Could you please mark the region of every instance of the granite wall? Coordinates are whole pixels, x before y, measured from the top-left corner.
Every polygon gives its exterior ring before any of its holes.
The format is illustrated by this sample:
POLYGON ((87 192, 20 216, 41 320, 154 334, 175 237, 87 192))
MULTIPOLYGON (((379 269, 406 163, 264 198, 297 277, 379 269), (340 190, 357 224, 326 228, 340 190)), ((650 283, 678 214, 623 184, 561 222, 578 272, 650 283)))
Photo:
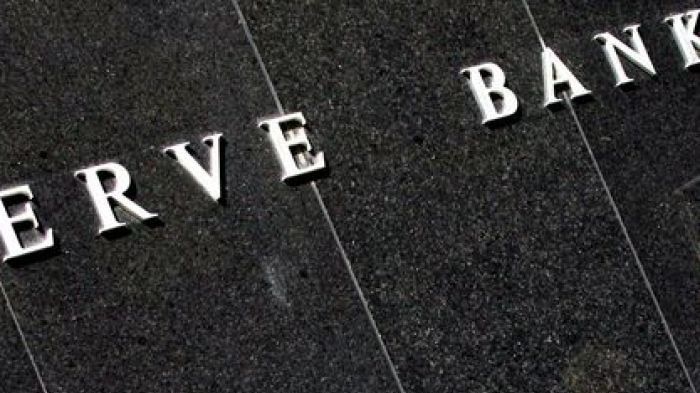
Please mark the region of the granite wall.
POLYGON ((0 189, 28 183, 35 195, 34 210, 59 243, 52 253, 0 267, 0 280, 10 302, 0 303, 0 392, 402 392, 569 392, 574 393, 691 392, 700 384, 700 131, 700 76, 684 68, 664 17, 698 6, 688 0, 574 1, 529 0, 532 21, 522 1, 374 1, 204 0, 140 2, 101 1, 8 1, 0 4, 0 189), (161 218, 156 224, 133 223, 119 236, 97 236, 98 221, 84 185, 73 177, 74 170, 105 162, 118 162, 128 169, 135 185, 133 199, 161 218), (279 163, 257 119, 278 113, 276 94, 284 111, 303 111, 314 146, 325 153, 330 172, 312 184, 289 186, 279 180, 279 163), (493 127, 481 126, 481 115, 460 69, 488 60, 501 65, 522 106, 519 115, 493 127), (593 35, 606 30, 621 38, 622 27, 641 22, 641 32, 658 73, 654 78, 628 65, 636 84, 628 89, 615 88, 613 76, 593 35), (217 204, 161 148, 186 141, 204 162, 208 153, 200 139, 215 132, 224 133, 225 198, 217 204), (565 105, 551 110, 542 107, 541 38, 593 92, 592 99, 573 103, 579 125, 565 105), (350 262, 368 304, 367 310, 344 263, 350 262))

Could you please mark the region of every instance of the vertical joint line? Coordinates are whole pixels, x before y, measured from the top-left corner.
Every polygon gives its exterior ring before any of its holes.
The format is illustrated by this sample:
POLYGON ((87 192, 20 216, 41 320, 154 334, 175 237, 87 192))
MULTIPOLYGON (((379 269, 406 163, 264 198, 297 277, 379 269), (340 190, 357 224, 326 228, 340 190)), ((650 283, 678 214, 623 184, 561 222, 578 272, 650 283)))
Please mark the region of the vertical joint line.
POLYGON ((362 303, 363 309, 368 319, 380 347, 380 349, 400 393, 405 393, 404 389, 397 370, 379 330, 368 303, 357 278, 354 272, 350 261, 343 246, 332 220, 323 200, 319 190, 315 182, 311 182, 311 186, 334 239, 347 271, 350 277, 357 295, 362 303))
MULTIPOLYGON (((310 185, 330 231, 342 260, 352 282, 355 291, 362 305, 365 314, 370 324, 383 356, 399 392, 400 393, 406 393, 395 365, 389 353, 386 345, 377 325, 363 291, 355 274, 350 261, 340 239, 321 194, 315 182, 311 180, 310 185)), ((273 99, 280 114, 284 114, 284 109, 250 30, 241 8, 237 0, 231 0, 236 11, 248 41, 252 49, 273 99)))
POLYGON ((522 0, 522 3, 524 7, 530 22, 532 26, 540 44, 543 50, 547 48, 545 42, 534 17, 532 13, 528 3, 527 0, 522 0))
POLYGON ((643 265, 630 235, 627 227, 602 172, 591 146, 573 106, 568 94, 565 93, 564 96, 567 107, 574 121, 580 136, 584 144, 600 182, 603 187, 609 203, 620 226, 624 237, 632 254, 633 258, 659 317, 665 332, 669 339, 672 347, 690 387, 692 393, 697 393, 694 383, 669 325, 643 265))
MULTIPOLYGON (((571 115, 591 161, 593 167, 602 186, 629 248, 647 291, 651 298, 656 311, 661 321, 664 330, 668 338, 692 393, 698 393, 696 389, 692 378, 677 344, 669 324, 661 307, 645 269, 640 259, 636 248, 632 240, 626 225, 597 160, 568 94, 564 92, 564 97, 566 105, 571 115)), ((547 48, 543 37, 540 31, 537 23, 532 13, 527 0, 522 0, 523 5, 534 30, 543 49, 547 48)))
POLYGON ((25 351, 29 359, 41 388, 42 393, 48 393, 44 382, 35 359, 29 346, 20 324, 18 318, 10 301, 9 297, 1 280, 0 281, 0 290, 3 296, 8 310, 10 314, 17 332, 20 338, 23 345, 25 351))
POLYGON ((255 57, 267 84, 269 90, 272 95, 274 101, 280 115, 284 115, 284 110, 273 83, 268 72, 264 62, 258 49, 243 13, 241 8, 237 0, 231 0, 239 18, 239 23, 241 24, 248 42, 252 49, 255 57))

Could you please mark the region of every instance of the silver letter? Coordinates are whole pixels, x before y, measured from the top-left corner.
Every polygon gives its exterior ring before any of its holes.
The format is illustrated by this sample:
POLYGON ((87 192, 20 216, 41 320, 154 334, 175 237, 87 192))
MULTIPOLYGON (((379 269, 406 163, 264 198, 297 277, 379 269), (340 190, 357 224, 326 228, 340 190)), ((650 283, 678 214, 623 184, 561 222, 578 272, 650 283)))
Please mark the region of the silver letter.
POLYGON ((684 14, 674 14, 664 19, 664 22, 670 24, 676 44, 680 50, 684 60, 686 69, 699 63, 700 61, 697 51, 700 47, 700 38, 695 33, 698 17, 700 9, 688 11, 684 14))
POLYGON ((111 206, 111 202, 118 204, 128 212, 137 218, 143 221, 157 217, 157 215, 148 212, 124 195, 129 189, 131 182, 130 176, 127 170, 122 166, 116 163, 108 163, 81 170, 75 172, 75 176, 85 182, 90 195, 99 216, 101 223, 98 233, 102 234, 109 231, 123 227, 127 225, 118 221, 115 216, 111 206), (100 178, 100 174, 109 174, 114 176, 113 186, 111 191, 107 192, 104 187, 100 178))
POLYGON ((211 198, 218 202, 221 197, 221 169, 220 165, 221 161, 220 141, 222 134, 219 133, 203 138, 204 143, 211 146, 210 153, 210 166, 208 174, 199 163, 195 160, 187 149, 188 142, 183 143, 168 147, 163 150, 163 153, 170 154, 174 157, 205 191, 211 198))
POLYGON ((652 76, 656 75, 656 72, 638 30, 641 25, 637 24, 623 28, 623 32, 630 36, 632 48, 626 45, 611 34, 607 32, 595 35, 594 40, 598 41, 603 47, 604 52, 614 74, 616 81, 616 88, 634 81, 628 77, 622 65, 618 52, 620 52, 630 61, 652 76))
POLYGON ((33 199, 33 195, 28 185, 23 185, 9 189, 0 191, 0 231, 6 252, 3 260, 7 261, 39 251, 48 249, 54 246, 54 239, 52 229, 47 229, 43 237, 37 242, 30 246, 23 246, 15 230, 14 225, 22 223, 29 223, 32 229, 38 230, 40 226, 29 202, 33 199), (26 200, 23 207, 23 211, 11 216, 8 212, 3 199, 18 197, 26 200))
POLYGON ((505 86, 506 78, 504 73, 500 67, 493 63, 484 63, 479 65, 462 69, 459 74, 468 73, 469 86, 477 101, 483 117, 482 124, 487 124, 493 121, 505 118, 514 114, 518 108, 518 102, 517 98, 513 92, 505 86), (498 97, 502 100, 500 110, 497 109, 494 100, 494 96, 498 97), (488 86, 483 76, 490 76, 490 82, 488 86))
POLYGON ((545 107, 561 102, 561 99, 556 97, 556 89, 558 85, 567 84, 571 91, 571 99, 591 94, 591 92, 584 87, 554 52, 550 48, 546 48, 542 53, 542 64, 543 70, 545 98, 544 103, 545 107))
POLYGON ((302 113, 299 112, 261 121, 258 126, 268 131, 270 139, 275 149, 283 170, 282 180, 285 181, 321 170, 325 168, 325 162, 323 153, 312 154, 312 148, 305 132, 304 126, 306 122, 302 113), (296 123, 300 127, 286 131, 282 129, 282 124, 296 123))

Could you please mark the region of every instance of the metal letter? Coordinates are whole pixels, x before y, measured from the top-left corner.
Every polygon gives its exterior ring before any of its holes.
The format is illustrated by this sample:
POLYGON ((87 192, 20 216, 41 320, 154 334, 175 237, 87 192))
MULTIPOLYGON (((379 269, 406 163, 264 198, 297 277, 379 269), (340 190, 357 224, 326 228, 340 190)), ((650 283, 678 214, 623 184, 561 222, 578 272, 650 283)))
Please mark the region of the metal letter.
POLYGON ((23 246, 15 229, 14 225, 29 223, 34 230, 39 230, 40 226, 29 201, 33 200, 33 195, 28 185, 24 185, 1 191, 0 192, 0 232, 5 248, 4 262, 39 251, 49 249, 54 246, 54 239, 52 229, 47 229, 42 238, 32 245, 27 246, 23 246), (21 197, 25 201, 22 211, 12 215, 9 214, 4 203, 4 199, 21 197))
POLYGON ((546 107, 561 102, 561 99, 556 97, 556 88, 560 85, 567 84, 571 92, 570 98, 572 99, 591 94, 591 92, 585 88, 560 59, 548 46, 542 53, 542 62, 544 82, 544 91, 545 95, 544 106, 546 107))
POLYGON ((623 32, 629 36, 632 44, 631 48, 622 42, 611 34, 607 32, 595 35, 594 40, 598 41, 602 46, 606 57, 611 67, 615 77, 617 87, 633 82, 633 79, 629 78, 622 65, 619 54, 622 54, 630 61, 652 76, 656 75, 656 72, 638 30, 641 25, 637 24, 623 28, 623 32))
POLYGON ((460 74, 468 74, 468 79, 470 88, 478 104, 483 118, 482 123, 485 125, 491 122, 509 117, 517 112, 519 104, 517 98, 513 92, 505 86, 506 80, 504 72, 497 64, 491 63, 484 63, 479 65, 465 68, 460 71, 460 74), (498 97, 502 100, 500 110, 496 108, 494 97, 498 97), (491 78, 488 84, 484 79, 485 75, 491 78))
POLYGON ((128 171, 122 166, 116 163, 108 163, 80 170, 75 172, 75 176, 86 183, 87 188, 100 219, 101 225, 98 232, 100 234, 120 228, 127 225, 118 221, 112 208, 112 202, 119 205, 135 217, 143 221, 155 218, 158 215, 148 212, 124 195, 130 189, 131 181, 128 171), (114 176, 113 187, 108 193, 104 187, 100 178, 100 174, 108 174, 114 176))
POLYGON ((210 146, 210 162, 209 173, 195 160, 187 149, 188 142, 182 143, 165 148, 163 152, 174 157, 205 191, 214 201, 219 201, 221 197, 221 160, 220 141, 222 134, 219 133, 203 138, 203 142, 210 146))
POLYGON ((312 154, 313 149, 306 135, 304 125, 307 123, 301 111, 293 114, 282 115, 275 118, 263 120, 257 125, 261 128, 266 130, 275 149, 283 170, 282 180, 285 181, 291 180, 300 176, 306 175, 325 169, 324 153, 320 152, 312 154), (295 123, 299 127, 287 130, 282 130, 282 125, 295 123))
POLYGON ((687 69, 699 63, 700 61, 697 50, 700 50, 700 38, 695 33, 697 23, 700 9, 688 11, 684 14, 674 14, 664 19, 664 22, 670 25, 673 33, 674 39, 681 53, 685 63, 684 67, 687 69))

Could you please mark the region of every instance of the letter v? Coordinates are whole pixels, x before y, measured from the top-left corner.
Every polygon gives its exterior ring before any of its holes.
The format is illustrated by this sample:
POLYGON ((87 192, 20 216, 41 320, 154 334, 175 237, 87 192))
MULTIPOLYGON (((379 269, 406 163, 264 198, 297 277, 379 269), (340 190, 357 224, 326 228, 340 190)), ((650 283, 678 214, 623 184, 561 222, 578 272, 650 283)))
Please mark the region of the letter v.
POLYGON ((203 143, 210 146, 210 160, 209 173, 202 166, 191 154, 187 148, 188 142, 178 144, 162 149, 164 153, 174 158, 194 179, 206 192, 211 198, 218 202, 221 198, 222 194, 221 187, 221 141, 222 134, 219 133, 203 138, 203 143))

